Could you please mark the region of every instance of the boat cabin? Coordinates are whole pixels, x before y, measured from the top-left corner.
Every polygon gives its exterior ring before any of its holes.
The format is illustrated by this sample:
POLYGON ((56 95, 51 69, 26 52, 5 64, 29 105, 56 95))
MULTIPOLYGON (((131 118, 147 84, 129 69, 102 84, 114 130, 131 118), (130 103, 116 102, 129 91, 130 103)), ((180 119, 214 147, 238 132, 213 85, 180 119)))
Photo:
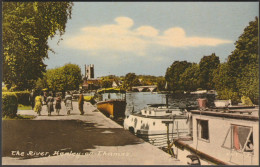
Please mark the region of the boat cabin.
POLYGON ((191 116, 190 123, 193 130, 193 141, 184 141, 178 140, 174 141, 174 150, 180 150, 177 155, 179 159, 186 160, 188 155, 197 155, 200 159, 202 165, 212 164, 233 165, 259 165, 259 117, 258 115, 259 111, 259 107, 253 108, 233 108, 234 109, 210 110, 209 109, 203 110, 194 110, 190 111, 191 116))
POLYGON ((177 108, 169 108, 164 104, 148 104, 147 107, 141 110, 141 115, 148 116, 164 116, 175 115, 173 114, 178 115, 183 115, 183 113, 180 109, 176 107, 177 108))

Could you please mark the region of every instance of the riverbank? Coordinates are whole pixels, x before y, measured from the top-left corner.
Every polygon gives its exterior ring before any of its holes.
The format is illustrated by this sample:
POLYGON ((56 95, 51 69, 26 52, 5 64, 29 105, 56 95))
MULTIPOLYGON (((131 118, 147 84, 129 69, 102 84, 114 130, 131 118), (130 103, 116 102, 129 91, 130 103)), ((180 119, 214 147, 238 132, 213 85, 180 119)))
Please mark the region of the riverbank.
MULTIPOLYGON (((94 106, 89 103, 85 103, 85 115, 80 115, 77 106, 77 102, 73 103, 74 109, 70 116, 66 115, 65 106, 63 105, 59 116, 55 113, 51 116, 47 116, 47 112, 45 106, 43 108, 42 116, 38 116, 32 120, 4 120, 2 124, 3 132, 3 143, 2 164, 5 165, 186 165, 183 163, 176 160, 166 153, 152 145, 143 141, 132 134, 128 131, 123 129, 120 125, 111 120, 98 111, 94 106)), ((20 110, 17 114, 28 115, 36 115, 32 110, 20 110)))

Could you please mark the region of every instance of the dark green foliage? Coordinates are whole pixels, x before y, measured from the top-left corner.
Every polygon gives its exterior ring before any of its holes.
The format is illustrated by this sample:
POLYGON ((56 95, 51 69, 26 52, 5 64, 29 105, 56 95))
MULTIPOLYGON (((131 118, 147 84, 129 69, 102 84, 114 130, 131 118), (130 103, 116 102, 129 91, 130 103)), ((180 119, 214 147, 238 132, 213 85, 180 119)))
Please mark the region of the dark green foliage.
POLYGON ((40 92, 44 89, 48 88, 47 77, 46 78, 46 73, 44 73, 43 76, 43 78, 39 78, 36 82, 35 87, 35 91, 36 89, 39 93, 40 92))
POLYGON ((258 46, 258 18, 256 18, 255 21, 250 22, 248 26, 244 30, 243 34, 239 37, 235 44, 236 48, 228 58, 227 62, 219 67, 215 74, 214 81, 216 85, 216 89, 221 98, 225 98, 232 95, 234 101, 238 97, 247 96, 251 99, 254 104, 258 104, 259 94, 259 69, 258 46))
POLYGON ((104 88, 108 88, 112 87, 112 85, 113 81, 111 80, 104 79, 101 83, 101 87, 104 88))
POLYGON ((241 98, 238 93, 239 92, 235 92, 230 89, 224 88, 223 89, 217 90, 218 95, 217 96, 218 99, 222 99, 224 100, 231 99, 233 105, 234 104, 239 104, 237 103, 241 102, 241 98))
POLYGON ((195 63, 193 63, 192 66, 191 66, 187 68, 186 69, 180 76, 180 85, 182 85, 182 86, 184 90, 184 91, 188 91, 188 92, 197 90, 198 89, 200 85, 199 84, 199 65, 195 63))
POLYGON ((175 61, 167 70, 165 75, 165 79, 168 85, 169 89, 170 90, 175 92, 178 91, 184 90, 183 85, 180 84, 180 77, 182 73, 184 73, 185 70, 192 65, 192 63, 185 61, 175 61))
POLYGON ((12 92, 3 92, 2 97, 2 116, 4 117, 8 116, 6 117, 10 117, 12 118, 16 116, 18 107, 18 102, 16 94, 12 92))
POLYGON ((71 16, 72 7, 73 3, 71 2, 3 2, 3 72, 4 70, 3 81, 10 87, 15 87, 19 90, 24 90, 33 88, 37 79, 43 77, 43 72, 45 72, 46 66, 44 63, 44 59, 48 58, 48 53, 51 49, 47 44, 48 39, 53 37, 57 34, 62 35, 65 31, 67 21, 71 16))
POLYGON ((219 57, 216 56, 215 53, 213 53, 209 56, 204 56, 201 60, 199 64, 199 84, 202 89, 210 90, 215 88, 213 80, 213 73, 216 68, 217 70, 217 68, 220 63, 219 57))
POLYGON ((133 86, 139 86, 140 84, 139 80, 138 79, 138 78, 135 73, 129 73, 127 74, 126 75, 124 79, 123 85, 123 89, 124 88, 127 90, 131 90, 133 86))
POLYGON ((26 105, 30 105, 29 99, 30 93, 31 92, 25 91, 22 91, 18 92, 12 92, 16 94, 18 102, 18 104, 26 105))
POLYGON ((164 77, 157 77, 156 81, 157 87, 159 91, 165 91, 166 89, 165 85, 166 87, 166 82, 164 77))

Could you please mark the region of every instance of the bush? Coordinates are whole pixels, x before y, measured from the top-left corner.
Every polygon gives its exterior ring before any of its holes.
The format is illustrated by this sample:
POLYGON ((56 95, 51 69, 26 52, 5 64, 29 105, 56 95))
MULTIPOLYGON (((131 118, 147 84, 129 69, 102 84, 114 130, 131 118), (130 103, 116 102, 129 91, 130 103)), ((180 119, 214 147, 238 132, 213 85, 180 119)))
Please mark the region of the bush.
POLYGON ((3 92, 2 95, 2 114, 5 118, 5 116, 10 117, 15 117, 17 113, 18 105, 18 100, 16 94, 12 92, 3 92))
POLYGON ((30 96, 30 92, 28 91, 21 91, 17 92, 12 92, 15 93, 18 99, 18 104, 26 105, 30 105, 29 96, 30 96))
POLYGON ((231 99, 233 105, 234 104, 239 104, 237 103, 241 102, 238 92, 232 92, 232 91, 228 89, 223 89, 225 90, 217 91, 218 95, 217 98, 221 100, 226 100, 231 99))

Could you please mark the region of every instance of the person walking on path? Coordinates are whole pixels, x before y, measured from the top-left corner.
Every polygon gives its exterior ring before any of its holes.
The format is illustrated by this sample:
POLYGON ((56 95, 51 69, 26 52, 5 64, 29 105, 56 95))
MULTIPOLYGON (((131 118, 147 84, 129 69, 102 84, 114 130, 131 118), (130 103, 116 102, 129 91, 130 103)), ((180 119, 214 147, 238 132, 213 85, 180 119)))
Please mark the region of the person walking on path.
POLYGON ((32 91, 29 96, 29 100, 31 104, 32 110, 34 109, 35 103, 35 99, 36 95, 33 89, 32 90, 32 91))
POLYGON ((46 105, 47 96, 48 96, 46 91, 44 91, 43 94, 43 104, 46 105))
POLYGON ((54 109, 53 105, 54 99, 52 96, 52 93, 49 93, 49 96, 48 96, 46 101, 48 113, 48 117, 49 116, 52 114, 50 113, 54 111, 54 109))
POLYGON ((59 114, 61 107, 61 98, 59 94, 58 93, 56 100, 55 108, 56 110, 57 115, 59 115, 59 114))
POLYGON ((81 91, 80 93, 78 103, 79 108, 80 112, 80 115, 83 115, 84 113, 83 107, 84 105, 84 97, 81 91))
POLYGON ((39 95, 35 97, 35 102, 34 111, 40 116, 41 115, 42 105, 42 97, 39 95))
POLYGON ((67 114, 70 115, 70 113, 73 109, 72 101, 72 97, 70 93, 71 92, 67 92, 67 93, 64 100, 65 106, 66 106, 67 114))

